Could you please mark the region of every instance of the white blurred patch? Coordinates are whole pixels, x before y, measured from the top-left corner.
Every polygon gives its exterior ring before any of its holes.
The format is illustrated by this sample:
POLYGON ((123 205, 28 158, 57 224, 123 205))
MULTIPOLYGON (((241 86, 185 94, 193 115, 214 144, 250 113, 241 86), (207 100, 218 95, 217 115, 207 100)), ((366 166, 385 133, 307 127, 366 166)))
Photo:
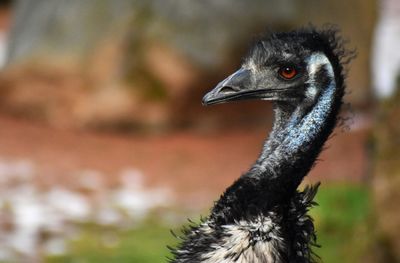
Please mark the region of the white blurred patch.
POLYGON ((400 48, 399 50, 400 42, 400 1, 382 1, 380 16, 377 23, 374 36, 372 50, 372 61, 371 65, 372 69, 372 85, 375 93, 378 98, 386 98, 390 96, 395 92, 397 83, 395 82, 400 75, 400 48))
POLYGON ((102 205, 98 208, 96 216, 94 220, 97 223, 101 225, 116 225, 123 220, 122 214, 110 205, 102 205))
POLYGON ((37 194, 36 190, 31 185, 26 185, 15 189, 15 193, 11 193, 9 201, 14 215, 14 223, 15 229, 14 233, 10 238, 12 247, 19 252, 29 254, 36 250, 36 241, 38 237, 38 230, 45 224, 47 211, 45 206, 36 198, 37 194))
MULTIPOLYGON (((47 190, 41 190, 37 183, 37 171, 34 164, 26 160, 10 160, 0 159, 0 261, 17 262, 37 262, 44 255, 60 255, 68 252, 67 241, 75 237, 79 237, 81 223, 89 222, 119 228, 132 225, 142 219, 153 209, 173 204, 170 192, 164 188, 151 188, 145 187, 143 174, 135 169, 124 169, 118 176, 120 183, 116 188, 108 189, 103 179, 105 175, 98 171, 89 169, 81 171, 73 175, 76 180, 76 185, 72 186, 56 185, 47 190)), ((106 233, 101 240, 106 246, 112 247, 117 245, 120 239, 112 233, 106 233)))
POLYGON ((7 51, 8 37, 6 33, 1 31, 0 32, 0 68, 3 68, 5 66, 6 60, 7 51))
POLYGON ((88 220, 91 210, 89 200, 83 195, 66 189, 60 188, 54 188, 49 191, 46 195, 44 202, 53 212, 62 214, 64 220, 79 221, 84 221, 88 220))
POLYGON ((145 217, 150 210, 156 207, 161 206, 169 205, 171 200, 170 193, 167 189, 163 188, 158 188, 149 190, 144 188, 143 181, 143 175, 138 171, 133 169, 129 169, 121 172, 121 188, 114 191, 112 199, 115 204, 119 207, 125 210, 131 217, 139 219, 145 217))

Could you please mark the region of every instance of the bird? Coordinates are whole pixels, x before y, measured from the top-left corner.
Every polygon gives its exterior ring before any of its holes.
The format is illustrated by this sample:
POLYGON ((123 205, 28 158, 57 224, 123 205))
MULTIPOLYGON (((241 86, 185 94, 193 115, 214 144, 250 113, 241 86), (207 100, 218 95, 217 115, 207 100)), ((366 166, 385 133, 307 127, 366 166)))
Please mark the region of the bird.
POLYGON ((290 31, 267 33, 257 38, 243 60, 239 69, 222 81, 203 97, 202 105, 210 105, 235 101, 253 99, 271 101, 273 106, 274 120, 272 130, 263 145, 262 150, 254 164, 231 185, 225 191, 215 203, 207 217, 201 219, 200 223, 192 223, 185 227, 180 235, 175 235, 182 240, 172 251, 172 257, 168 262, 179 263, 197 262, 212 263, 251 263, 316 262, 320 259, 313 251, 314 246, 318 246, 313 220, 307 212, 317 203, 313 200, 318 190, 319 183, 300 189, 300 184, 316 163, 318 157, 338 122, 346 88, 347 65, 354 56, 355 51, 346 49, 347 40, 342 37, 339 29, 334 26, 319 28, 311 25, 290 31))

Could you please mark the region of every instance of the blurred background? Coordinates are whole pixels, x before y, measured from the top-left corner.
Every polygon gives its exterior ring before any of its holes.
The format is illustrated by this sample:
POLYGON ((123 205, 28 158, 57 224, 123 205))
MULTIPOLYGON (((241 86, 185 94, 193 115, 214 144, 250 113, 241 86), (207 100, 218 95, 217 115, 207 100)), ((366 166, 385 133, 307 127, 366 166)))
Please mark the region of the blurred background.
POLYGON ((209 209, 225 188, 253 163, 272 124, 271 105, 264 102, 244 102, 208 107, 201 107, 202 95, 237 68, 252 39, 265 30, 290 30, 310 23, 319 26, 329 22, 338 25, 349 42, 348 47, 357 49, 358 56, 351 64, 342 124, 335 132, 318 164, 304 183, 323 182, 316 200, 320 205, 311 211, 315 221, 320 247, 315 251, 326 262, 400 262, 400 106, 399 102, 400 44, 400 0, 251 0, 189 0, 8 0, 0 3, 0 262, 165 262, 170 255, 166 245, 174 245, 177 241, 170 233, 170 228, 178 232, 188 217, 198 222, 200 215, 206 216, 209 209))

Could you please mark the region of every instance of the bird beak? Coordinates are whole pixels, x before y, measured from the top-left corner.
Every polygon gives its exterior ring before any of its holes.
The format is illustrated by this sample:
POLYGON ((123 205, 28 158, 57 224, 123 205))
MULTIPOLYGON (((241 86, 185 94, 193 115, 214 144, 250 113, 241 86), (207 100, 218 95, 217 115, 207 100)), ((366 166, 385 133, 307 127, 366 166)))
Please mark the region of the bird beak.
POLYGON ((262 99, 265 95, 266 89, 254 89, 254 85, 252 83, 252 75, 251 71, 247 69, 242 68, 237 71, 221 82, 212 90, 204 96, 202 101, 203 105, 209 105, 233 101, 248 99, 262 99))
POLYGON ((247 90, 251 87, 250 71, 242 68, 231 75, 221 82, 213 89, 204 96, 202 101, 203 105, 209 105, 227 102, 239 99, 242 90, 247 90))

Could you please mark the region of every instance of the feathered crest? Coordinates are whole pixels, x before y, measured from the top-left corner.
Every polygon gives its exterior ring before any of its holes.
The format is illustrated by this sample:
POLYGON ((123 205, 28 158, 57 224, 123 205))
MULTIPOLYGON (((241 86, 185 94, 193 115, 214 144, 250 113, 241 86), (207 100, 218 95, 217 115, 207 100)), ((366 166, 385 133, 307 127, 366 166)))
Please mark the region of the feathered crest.
POLYGON ((262 34, 254 40, 248 56, 252 53, 262 52, 261 49, 268 52, 268 48, 272 49, 282 49, 282 47, 299 51, 304 48, 307 48, 313 51, 320 51, 324 53, 331 62, 334 68, 336 77, 337 85, 344 88, 344 81, 347 75, 347 66, 356 56, 356 51, 353 49, 349 49, 346 47, 349 42, 349 40, 343 37, 338 26, 330 24, 323 25, 320 29, 311 24, 298 29, 285 32, 280 32, 276 33, 269 30, 262 34))

